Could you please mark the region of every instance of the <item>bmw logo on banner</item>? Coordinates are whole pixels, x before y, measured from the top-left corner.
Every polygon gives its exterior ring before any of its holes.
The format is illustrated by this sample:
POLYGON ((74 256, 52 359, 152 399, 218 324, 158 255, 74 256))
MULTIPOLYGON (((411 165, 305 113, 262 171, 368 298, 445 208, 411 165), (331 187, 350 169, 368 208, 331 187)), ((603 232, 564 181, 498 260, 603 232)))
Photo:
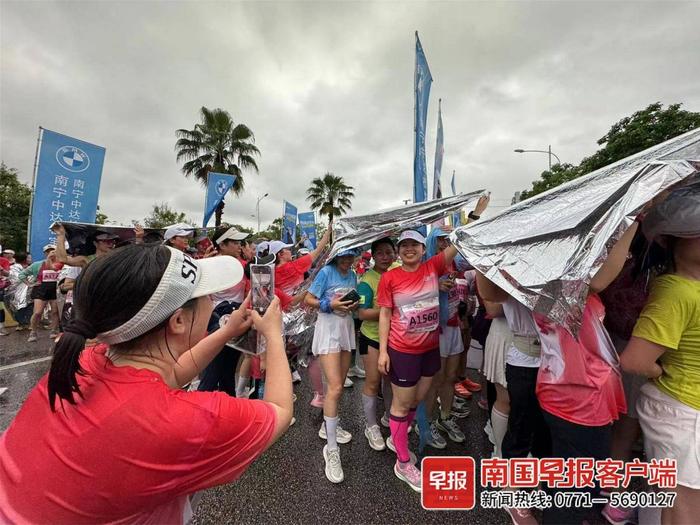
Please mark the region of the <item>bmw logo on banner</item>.
POLYGON ((218 195, 223 196, 228 191, 229 187, 230 187, 228 182, 221 179, 217 181, 216 186, 216 191, 218 195))
POLYGON ((73 146, 63 146, 56 151, 56 159, 61 166, 66 169, 73 172, 81 172, 86 170, 90 164, 89 156, 82 150, 73 146))

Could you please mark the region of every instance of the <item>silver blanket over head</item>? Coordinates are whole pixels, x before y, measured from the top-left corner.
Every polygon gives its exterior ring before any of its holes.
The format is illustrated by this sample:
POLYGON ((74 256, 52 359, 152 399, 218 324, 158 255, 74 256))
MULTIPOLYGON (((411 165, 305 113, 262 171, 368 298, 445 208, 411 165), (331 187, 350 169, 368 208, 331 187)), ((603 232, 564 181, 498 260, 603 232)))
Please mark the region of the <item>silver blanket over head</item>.
POLYGON ((608 251, 630 226, 643 207, 663 191, 675 186, 694 183, 700 180, 700 129, 696 129, 510 207, 492 218, 475 222, 454 231, 451 237, 461 253, 475 268, 526 306, 564 325, 575 335, 578 331, 590 280, 607 257, 608 251))

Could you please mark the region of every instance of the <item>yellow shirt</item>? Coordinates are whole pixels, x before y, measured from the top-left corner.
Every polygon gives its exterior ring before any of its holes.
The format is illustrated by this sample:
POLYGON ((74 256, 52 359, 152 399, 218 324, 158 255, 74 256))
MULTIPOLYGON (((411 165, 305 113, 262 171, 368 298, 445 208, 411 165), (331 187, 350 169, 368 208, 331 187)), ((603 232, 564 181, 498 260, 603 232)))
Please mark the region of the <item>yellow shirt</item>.
POLYGON ((667 274, 655 279, 648 301, 634 328, 633 335, 668 348, 660 358, 664 373, 654 381, 658 388, 670 396, 691 407, 700 410, 700 281, 688 279, 680 276, 667 274))

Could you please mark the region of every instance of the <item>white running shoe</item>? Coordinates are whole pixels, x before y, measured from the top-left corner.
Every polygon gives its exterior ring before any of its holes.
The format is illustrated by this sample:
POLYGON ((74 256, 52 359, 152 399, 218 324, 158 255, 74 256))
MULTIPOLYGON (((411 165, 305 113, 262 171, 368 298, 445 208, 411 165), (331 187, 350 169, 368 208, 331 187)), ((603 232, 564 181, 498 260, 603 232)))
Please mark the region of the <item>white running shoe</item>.
POLYGON ((296 422, 296 418, 293 416, 290 422, 290 427, 294 425, 296 422))
MULTIPOLYGON (((352 438, 352 434, 344 429, 338 424, 336 430, 336 439, 339 444, 346 444, 350 442, 352 438)), ((319 430, 318 434, 321 439, 327 440, 327 436, 326 427, 324 422, 319 430)))
POLYGON ((390 424, 389 417, 388 413, 385 412, 382 417, 380 421, 381 425, 385 427, 386 428, 390 428, 390 424))
POLYGON ((325 462, 325 474, 328 480, 334 483, 341 483, 344 479, 344 474, 341 462, 339 449, 337 448, 329 450, 327 444, 323 448, 323 455, 325 462))
MULTIPOLYGON (((396 452, 395 446, 393 442, 392 436, 388 436, 386 440, 386 447, 395 454, 396 452)), ((415 454, 411 451, 409 449, 409 452, 410 462, 414 464, 417 462, 417 458, 415 454)))
POLYGON ((344 384, 344 388, 349 388, 353 386, 354 384, 354 382, 348 377, 346 377, 344 384))
POLYGON ((29 338, 28 336, 27 342, 36 342, 37 340, 37 335, 35 331, 30 331, 29 338))
POLYGON ((413 463, 402 463, 397 460, 394 466, 394 473, 398 478, 408 484, 410 488, 417 492, 422 492, 421 481, 421 472, 413 463))
POLYGON ((463 443, 466 439, 464 434, 458 426, 453 416, 449 418, 444 420, 440 417, 435 423, 437 428, 447 433, 450 440, 457 443, 463 443))
POLYGON ((364 370, 357 366, 354 366, 349 369, 348 373, 348 377, 365 378, 366 374, 364 370))
POLYGON ((291 375, 292 377, 292 383, 298 383, 302 381, 302 379, 298 371, 296 370, 294 370, 291 375))
POLYGON ((373 425, 370 427, 365 427, 364 433, 368 441, 370 447, 374 450, 380 451, 386 448, 385 442, 378 425, 373 425))

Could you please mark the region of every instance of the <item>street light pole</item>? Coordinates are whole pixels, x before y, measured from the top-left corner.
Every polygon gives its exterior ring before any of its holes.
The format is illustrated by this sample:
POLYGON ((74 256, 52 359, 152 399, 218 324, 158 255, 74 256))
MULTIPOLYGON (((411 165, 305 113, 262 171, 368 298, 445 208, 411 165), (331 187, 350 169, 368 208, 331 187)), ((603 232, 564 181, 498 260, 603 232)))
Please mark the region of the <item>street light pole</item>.
POLYGON ((256 205, 257 225, 257 231, 259 234, 260 230, 260 201, 262 200, 269 195, 269 193, 265 193, 262 197, 258 197, 257 200, 256 205))
POLYGON ((549 145, 547 150, 535 150, 515 149, 514 152, 519 153, 535 152, 544 153, 548 155, 549 163, 549 169, 551 172, 552 164, 552 155, 557 159, 557 163, 561 165, 561 161, 557 155, 551 151, 551 145, 549 145))

